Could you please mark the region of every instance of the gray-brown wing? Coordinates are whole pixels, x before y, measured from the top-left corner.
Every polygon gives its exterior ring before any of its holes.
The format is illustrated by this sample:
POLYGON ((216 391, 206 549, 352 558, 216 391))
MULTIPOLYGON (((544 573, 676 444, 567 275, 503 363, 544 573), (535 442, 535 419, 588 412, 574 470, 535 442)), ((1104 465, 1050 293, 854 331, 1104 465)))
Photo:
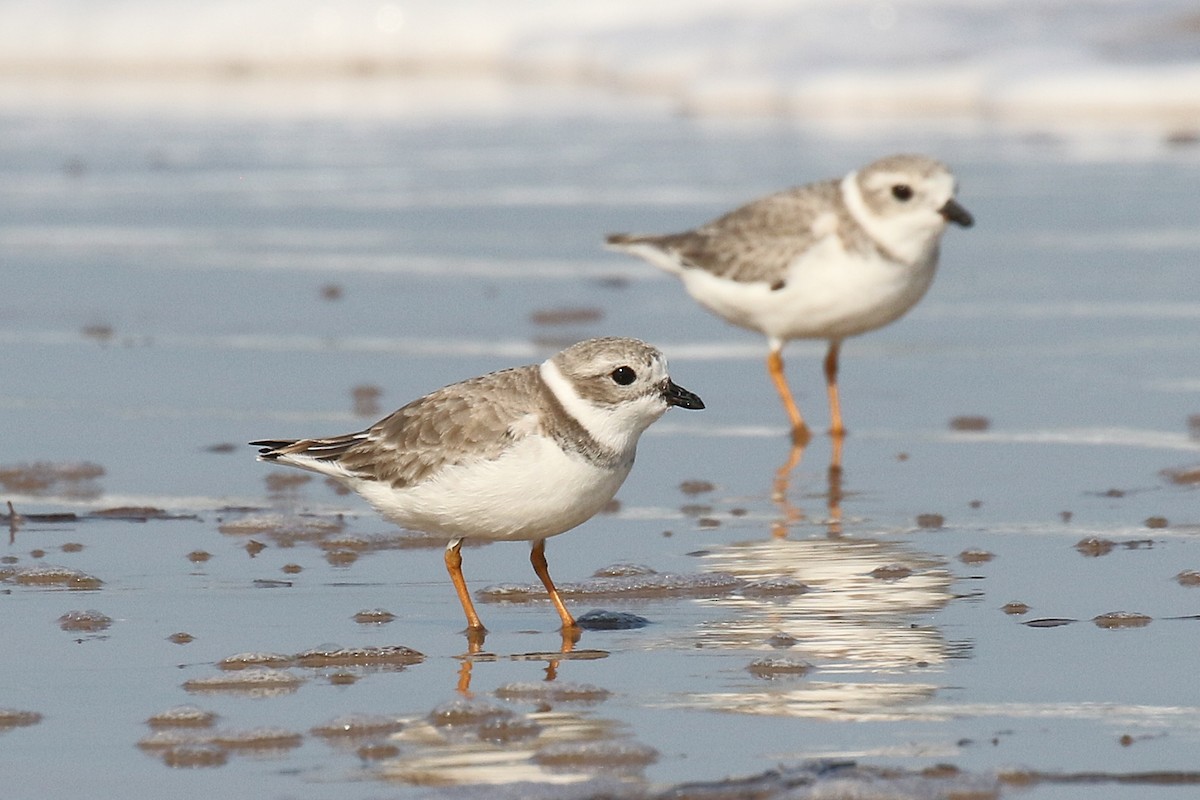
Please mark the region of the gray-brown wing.
POLYGON ((514 440, 534 430, 538 426, 516 424, 533 413, 541 413, 543 401, 536 366, 527 366, 489 374, 440 389, 401 408, 363 432, 327 439, 298 441, 290 450, 318 460, 331 461, 353 475, 383 481, 401 487, 420 482, 445 466, 472 460, 495 458, 514 440))
POLYGON ((843 213, 839 187, 837 181, 826 181, 789 190, 758 199, 697 228, 683 233, 661 236, 631 237, 635 241, 649 243, 676 254, 686 266, 702 269, 724 278, 740 282, 764 281, 773 284, 782 280, 791 261, 819 239, 813 225, 822 214, 836 213, 840 227, 843 213))

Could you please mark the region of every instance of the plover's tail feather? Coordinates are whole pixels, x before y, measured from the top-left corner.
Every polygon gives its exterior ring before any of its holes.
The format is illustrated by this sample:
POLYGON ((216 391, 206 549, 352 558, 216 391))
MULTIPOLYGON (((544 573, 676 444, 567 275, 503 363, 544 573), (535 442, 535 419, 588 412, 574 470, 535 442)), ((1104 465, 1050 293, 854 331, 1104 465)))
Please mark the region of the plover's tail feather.
POLYGON ((339 459, 352 447, 363 439, 364 434, 357 433, 323 439, 277 440, 261 440, 250 442, 250 445, 259 447, 259 460, 284 464, 332 476, 345 477, 349 472, 339 463, 339 459))
POLYGON ((621 247, 635 243, 648 237, 645 236, 625 233, 615 233, 607 235, 606 240, 607 244, 614 247, 621 247))
POLYGON ((673 244, 676 237, 672 235, 662 236, 618 233, 607 235, 606 240, 609 249, 634 255, 657 267, 673 274, 680 274, 687 265, 673 244))
POLYGON ((282 450, 296 443, 296 440, 259 440, 248 443, 252 446, 259 447, 259 455, 262 460, 277 460, 280 456, 282 450))

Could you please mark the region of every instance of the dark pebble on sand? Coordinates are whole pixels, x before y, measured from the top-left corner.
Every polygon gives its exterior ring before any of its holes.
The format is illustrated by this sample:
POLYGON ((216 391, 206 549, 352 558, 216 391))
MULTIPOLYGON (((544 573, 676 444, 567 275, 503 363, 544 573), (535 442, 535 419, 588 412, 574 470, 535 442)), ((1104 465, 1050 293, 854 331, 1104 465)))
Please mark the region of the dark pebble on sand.
POLYGON ((696 495, 713 491, 716 489, 715 485, 709 481, 697 479, 690 479, 682 482, 679 487, 681 492, 687 495, 696 495))
POLYGON ((1083 555, 1093 557, 1103 556, 1111 552, 1116 544, 1111 540, 1094 537, 1088 537, 1076 543, 1075 548, 1083 555))
POLYGON ((626 630, 642 628, 651 623, 648 619, 632 613, 597 609, 586 613, 576 619, 577 626, 586 630, 626 630))

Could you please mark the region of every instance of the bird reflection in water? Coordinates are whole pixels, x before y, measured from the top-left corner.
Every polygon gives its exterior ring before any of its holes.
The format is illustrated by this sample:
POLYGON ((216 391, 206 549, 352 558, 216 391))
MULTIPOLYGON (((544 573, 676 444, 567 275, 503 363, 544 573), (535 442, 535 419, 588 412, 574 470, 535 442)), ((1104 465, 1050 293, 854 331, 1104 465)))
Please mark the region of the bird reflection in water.
MULTIPOLYGON (((561 649, 556 652, 537 652, 510 656, 515 660, 545 660, 547 664, 544 675, 544 682, 556 681, 560 661, 567 659, 593 659, 607 657, 608 652, 600 650, 576 650, 575 646, 581 636, 581 629, 577 628, 562 629, 561 649)), ((465 697, 473 697, 470 688, 473 664, 477 662, 493 662, 499 660, 499 655, 483 650, 487 632, 469 628, 465 632, 467 643, 467 651, 456 658, 460 661, 456 689, 457 693, 465 697)))
MULTIPOLYGON (((807 444, 793 440, 786 461, 776 470, 772 485, 771 498, 781 511, 783 515, 770 526, 773 538, 786 538, 792 525, 805 520, 805 512, 790 501, 788 495, 793 474, 802 462, 807 444)), ((843 454, 845 432, 831 432, 831 449, 829 466, 826 472, 827 483, 825 495, 827 512, 825 522, 828 534, 832 539, 842 535, 843 454)))
POLYGON ((577 649, 575 637, 564 637, 560 651, 518 653, 504 656, 484 650, 481 636, 468 638, 468 652, 461 656, 455 698, 439 704, 426 714, 406 718, 404 727, 388 739, 397 746, 398 755, 379 764, 372 773, 381 779, 425 787, 502 787, 533 783, 548 787, 563 784, 580 784, 597 779, 643 782, 642 771, 659 757, 655 749, 638 741, 628 726, 596 710, 612 695, 601 686, 557 680, 560 661, 607 657, 606 651, 577 649), (488 692, 494 697, 472 696, 470 685, 473 664, 499 661, 546 662, 543 680, 502 684, 488 692))

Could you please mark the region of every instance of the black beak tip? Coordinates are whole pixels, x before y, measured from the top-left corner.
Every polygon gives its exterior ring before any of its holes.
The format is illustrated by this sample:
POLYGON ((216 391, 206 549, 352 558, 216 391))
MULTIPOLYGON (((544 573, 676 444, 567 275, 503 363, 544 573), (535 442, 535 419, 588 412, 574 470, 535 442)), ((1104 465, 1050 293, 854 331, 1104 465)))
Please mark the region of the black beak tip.
POLYGON ((952 198, 945 203, 938 211, 947 221, 952 222, 964 228, 969 228, 973 226, 974 222, 973 216, 960 204, 952 198))
POLYGON ((667 404, 691 410, 697 410, 704 409, 705 405, 699 396, 677 385, 670 381, 668 381, 665 397, 667 404))

